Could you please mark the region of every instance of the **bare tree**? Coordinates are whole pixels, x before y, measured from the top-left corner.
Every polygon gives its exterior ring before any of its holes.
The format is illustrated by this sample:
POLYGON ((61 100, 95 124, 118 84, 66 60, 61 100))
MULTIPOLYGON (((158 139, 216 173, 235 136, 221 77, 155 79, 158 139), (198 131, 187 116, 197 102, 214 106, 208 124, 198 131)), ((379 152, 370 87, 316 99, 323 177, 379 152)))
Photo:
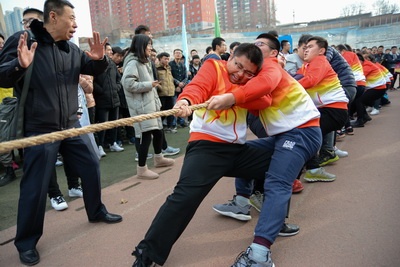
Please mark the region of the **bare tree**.
POLYGON ((361 2, 357 2, 344 7, 341 12, 341 16, 344 17, 352 16, 362 14, 365 10, 365 4, 361 2))
POLYGON ((385 0, 378 0, 373 3, 374 12, 374 16, 375 15, 392 14, 397 12, 400 11, 400 8, 398 4, 394 3, 390 3, 389 1, 385 0))

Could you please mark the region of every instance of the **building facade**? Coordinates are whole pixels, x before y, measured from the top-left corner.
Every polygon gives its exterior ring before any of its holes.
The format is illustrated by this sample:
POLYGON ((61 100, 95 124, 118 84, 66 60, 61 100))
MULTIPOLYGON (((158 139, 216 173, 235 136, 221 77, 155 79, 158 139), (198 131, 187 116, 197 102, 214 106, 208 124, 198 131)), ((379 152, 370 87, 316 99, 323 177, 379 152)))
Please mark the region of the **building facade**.
POLYGON ((186 26, 188 31, 194 31, 212 28, 214 27, 214 13, 215 11, 214 0, 185 0, 177 1, 157 0, 153 1, 139 0, 89 0, 90 11, 91 15, 93 29, 103 34, 107 34, 117 29, 133 31, 138 25, 144 24, 150 27, 153 34, 162 33, 169 34, 179 32, 182 26, 182 4, 185 4, 186 18, 186 26))
POLYGON ((275 15, 274 0, 270 1, 271 0, 217 0, 217 10, 219 15, 220 25, 221 30, 226 31, 237 31, 242 29, 253 28, 261 28, 273 26, 275 25, 275 15))
POLYGON ((6 29, 6 36, 10 36, 16 32, 23 30, 23 25, 21 24, 23 16, 23 9, 18 7, 14 7, 13 11, 6 11, 4 18, 6 29))

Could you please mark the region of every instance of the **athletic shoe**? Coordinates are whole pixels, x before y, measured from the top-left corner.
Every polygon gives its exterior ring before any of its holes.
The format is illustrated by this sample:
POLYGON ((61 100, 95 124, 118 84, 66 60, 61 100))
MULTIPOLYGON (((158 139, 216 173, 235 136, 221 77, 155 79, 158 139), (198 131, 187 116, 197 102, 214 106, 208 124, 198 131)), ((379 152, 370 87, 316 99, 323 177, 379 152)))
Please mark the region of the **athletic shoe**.
POLYGON ((101 157, 103 157, 107 155, 104 151, 103 147, 101 146, 99 146, 99 153, 101 157))
POLYGON ((133 137, 129 139, 128 144, 133 145, 135 144, 135 137, 133 137))
POLYGON ((173 128, 172 127, 164 129, 164 132, 167 133, 177 133, 177 128, 175 127, 173 128))
POLYGON ((50 201, 52 206, 55 210, 60 211, 64 210, 68 208, 68 206, 63 196, 56 196, 58 197, 51 198, 50 201))
POLYGON ((345 137, 346 137, 345 132, 344 130, 337 130, 336 133, 336 139, 341 139, 345 137))
POLYGON ((309 182, 330 182, 335 180, 336 179, 336 175, 326 172, 324 168, 321 167, 316 169, 311 170, 307 170, 305 175, 303 179, 309 182))
POLYGON ((295 180, 292 186, 292 193, 301 193, 299 192, 303 191, 304 187, 300 180, 299 179, 295 179, 295 180))
POLYGON ((255 193, 250 196, 249 201, 250 205, 254 208, 259 212, 261 211, 263 204, 264 198, 263 194, 258 191, 255 192, 255 193))
POLYGON ((174 148, 170 146, 169 146, 164 150, 162 150, 162 155, 165 156, 172 156, 177 154, 180 153, 180 148, 174 148))
POLYGON ((117 145, 121 147, 123 147, 123 142, 119 140, 120 141, 116 141, 117 145))
POLYGON ((319 166, 321 167, 335 162, 339 160, 339 156, 335 154, 335 151, 332 151, 324 150, 320 152, 319 159, 319 166))
POLYGON ((377 115, 381 112, 379 110, 374 108, 370 113, 371 116, 377 115))
POLYGON ((335 145, 334 149, 335 153, 339 158, 343 158, 348 156, 348 152, 346 151, 345 151, 338 149, 335 145))
POLYGON ((249 246, 246 251, 241 253, 236 259, 234 263, 231 267, 273 267, 275 266, 271 258, 271 253, 269 249, 268 249, 265 262, 259 262, 254 260, 253 258, 253 254, 251 246, 249 246))
POLYGON ((352 126, 348 126, 347 128, 346 126, 345 133, 348 135, 354 135, 354 131, 352 126))
POLYGON ((369 106, 366 108, 367 113, 368 112, 371 112, 374 108, 369 106))
POLYGON ((115 141, 111 147, 110 145, 110 151, 115 152, 120 152, 124 151, 124 148, 120 147, 115 141))
POLYGON ((245 221, 251 220, 250 210, 251 206, 252 205, 246 205, 242 207, 236 204, 236 197, 235 195, 232 201, 231 199, 228 203, 224 204, 217 204, 213 206, 213 209, 220 214, 226 216, 234 218, 238 220, 245 221))
MULTIPOLYGON (((153 154, 149 153, 148 152, 147 159, 149 159, 153 158, 153 154)), ((139 161, 138 157, 138 153, 136 151, 135 157, 135 161, 138 162, 139 161)))
POLYGON ((359 128, 364 127, 364 123, 366 123, 362 120, 357 120, 359 119, 355 120, 357 121, 351 122, 351 126, 354 128, 359 128))
POLYGON ((282 237, 286 237, 293 236, 299 233, 300 229, 299 225, 291 224, 284 223, 278 235, 282 237))
POLYGON ((69 197, 83 197, 83 191, 81 187, 80 186, 73 188, 69 189, 68 194, 69 192, 69 197))

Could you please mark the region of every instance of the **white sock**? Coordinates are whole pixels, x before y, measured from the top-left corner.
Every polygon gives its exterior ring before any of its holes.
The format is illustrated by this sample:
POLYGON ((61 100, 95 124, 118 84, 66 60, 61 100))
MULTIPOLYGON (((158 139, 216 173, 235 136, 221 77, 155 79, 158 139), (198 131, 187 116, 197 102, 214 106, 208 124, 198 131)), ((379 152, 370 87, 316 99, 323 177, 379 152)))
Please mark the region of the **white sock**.
POLYGON ((163 157, 162 153, 158 154, 154 154, 155 157, 163 157))
POLYGON ((249 199, 242 196, 237 195, 235 198, 236 203, 240 206, 242 207, 246 207, 244 206, 249 205, 249 199))
POLYGON ((269 249, 266 247, 259 244, 253 243, 250 246, 252 250, 251 253, 250 258, 255 261, 258 262, 266 262, 267 260, 267 256, 269 249))

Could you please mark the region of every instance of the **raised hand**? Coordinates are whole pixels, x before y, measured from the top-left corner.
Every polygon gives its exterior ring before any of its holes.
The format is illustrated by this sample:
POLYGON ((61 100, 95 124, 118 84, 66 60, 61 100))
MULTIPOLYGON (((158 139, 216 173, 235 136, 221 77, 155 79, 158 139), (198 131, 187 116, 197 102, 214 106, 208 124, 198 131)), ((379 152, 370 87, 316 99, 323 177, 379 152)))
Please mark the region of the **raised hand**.
POLYGON ((22 68, 28 68, 31 63, 32 63, 37 45, 37 41, 32 44, 30 50, 27 45, 28 33, 26 32, 23 33, 25 34, 21 34, 20 37, 18 44, 17 51, 18 59, 19 63, 22 68))
POLYGON ((105 48, 104 46, 106 42, 107 44, 108 38, 106 37, 103 42, 100 42, 100 36, 99 32, 97 32, 93 31, 93 38, 89 38, 88 40, 89 48, 90 46, 90 51, 86 51, 85 53, 93 60, 99 60, 103 58, 105 54, 105 48))

